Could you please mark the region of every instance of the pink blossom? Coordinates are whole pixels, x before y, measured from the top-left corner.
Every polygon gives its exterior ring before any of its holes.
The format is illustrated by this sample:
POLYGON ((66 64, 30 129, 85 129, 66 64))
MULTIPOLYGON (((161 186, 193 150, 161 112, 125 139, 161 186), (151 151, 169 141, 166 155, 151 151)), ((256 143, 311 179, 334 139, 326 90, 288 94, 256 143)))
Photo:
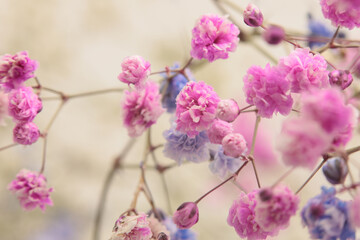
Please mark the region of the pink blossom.
POLYGON ((186 202, 181 205, 180 205, 176 211, 173 216, 173 221, 177 226, 178 228, 182 229, 186 229, 190 228, 198 222, 199 218, 199 213, 198 208, 196 203, 192 202, 186 202))
POLYGON ((30 145, 36 142, 38 139, 40 135, 40 133, 38 127, 32 122, 29 122, 25 123, 21 123, 17 124, 13 130, 13 136, 14 142, 25 145, 30 145))
POLYGON ((302 118, 293 118, 287 120, 283 123, 281 136, 280 137, 280 141, 278 143, 278 148, 282 154, 282 158, 286 165, 297 167, 306 167, 312 170, 317 161, 321 156, 321 155, 327 151, 331 144, 331 139, 328 134, 324 131, 318 123, 308 119, 302 118))
POLYGON ((159 93, 159 88, 157 84, 152 82, 147 82, 144 89, 137 89, 133 91, 125 91, 125 97, 122 104, 123 109, 124 113, 124 124, 128 131, 129 136, 134 137, 140 136, 145 130, 155 123, 160 116, 164 111, 161 105, 161 97, 159 93))
POLYGON ((319 54, 313 55, 311 52, 310 54, 309 49, 296 48, 289 56, 281 58, 278 66, 282 72, 284 72, 288 81, 290 81, 291 85, 291 91, 297 93, 308 90, 313 87, 318 88, 323 88, 329 86, 329 80, 327 68, 327 63, 325 59, 319 54))
POLYGON ((111 240, 150 240, 153 234, 152 233, 149 224, 149 222, 145 213, 139 213, 139 215, 133 216, 122 216, 116 221, 115 226, 113 229, 113 233, 110 239, 111 240))
POLYGON ((186 133, 190 137, 194 137, 200 132, 208 129, 211 125, 215 118, 217 106, 220 100, 218 96, 211 86, 208 85, 201 81, 199 82, 188 82, 178 95, 176 102, 176 121, 177 125, 176 130, 186 133))
POLYGON ((35 117, 42 109, 42 103, 36 94, 33 92, 31 87, 22 87, 11 91, 8 96, 9 102, 9 115, 13 117, 15 121, 20 122, 31 122, 35 117))
POLYGON ((244 87, 243 89, 245 93, 247 103, 252 104, 256 106, 258 110, 258 114, 262 117, 271 118, 273 114, 278 112, 282 114, 282 115, 286 115, 290 113, 292 107, 293 101, 289 91, 290 87, 290 83, 286 80, 284 75, 277 67, 272 67, 268 64, 264 69, 258 66, 253 66, 248 69, 247 73, 244 78, 244 87))
POLYGON ((351 224, 355 227, 360 228, 360 193, 359 191, 354 199, 351 203, 349 207, 350 220, 351 224))
POLYGON ((360 0, 321 0, 320 2, 322 9, 323 14, 325 18, 331 20, 332 25, 336 26, 342 26, 347 28, 351 30, 355 27, 360 27, 360 0))
POLYGON ((122 71, 118 77, 119 80, 127 84, 133 84, 137 87, 141 87, 143 86, 145 81, 151 72, 150 63, 142 58, 143 57, 139 56, 134 55, 136 56, 131 56, 124 59, 121 65, 122 67, 122 71))
POLYGON ((10 91, 11 89, 15 89, 21 87, 24 81, 34 77, 34 72, 38 66, 38 62, 29 58, 27 51, 17 53, 14 55, 7 54, 1 57, 0 62, 0 86, 3 86, 6 91, 10 91))
POLYGON ((259 8, 255 5, 250 3, 251 4, 248 4, 244 11, 243 15, 244 17, 244 22, 249 26, 254 27, 258 27, 262 25, 263 21, 263 15, 259 8))
POLYGON ((207 131, 207 134, 209 139, 211 143, 217 144, 221 144, 224 137, 229 134, 233 132, 233 129, 232 124, 221 120, 216 119, 211 126, 207 131))
POLYGON ((192 44, 191 56, 196 59, 201 59, 206 58, 210 63, 217 59, 228 59, 228 52, 233 52, 236 50, 239 40, 238 36, 240 32, 238 28, 235 25, 225 18, 217 15, 203 15, 198 21, 192 31, 193 36, 191 46, 192 44))
POLYGON ((7 94, 4 93, 4 91, 0 90, 0 125, 5 125, 5 121, 4 120, 7 115, 8 117, 8 98, 7 94))
POLYGON ((271 232, 281 229, 285 229, 289 224, 290 218, 295 215, 298 208, 299 202, 299 197, 292 192, 287 186, 280 185, 273 188, 269 188, 261 190, 257 196, 257 204, 255 208, 255 220, 263 230, 271 232))
POLYGON ((224 154, 232 157, 237 158, 245 154, 246 154, 247 150, 248 150, 247 145, 247 143, 242 135, 238 133, 230 133, 224 137, 222 141, 222 145, 224 150, 224 154))
POLYGON ((46 178, 42 174, 24 169, 17 174, 16 179, 11 182, 8 186, 8 190, 12 191, 17 197, 20 202, 21 206, 26 210, 32 210, 38 206, 43 212, 47 205, 53 206, 53 202, 50 198, 50 193, 54 190, 51 188, 46 188, 46 178))
POLYGON ((226 100, 221 100, 218 104, 216 113, 216 117, 223 121, 232 122, 238 117, 240 109, 236 101, 232 99, 224 99, 226 100))

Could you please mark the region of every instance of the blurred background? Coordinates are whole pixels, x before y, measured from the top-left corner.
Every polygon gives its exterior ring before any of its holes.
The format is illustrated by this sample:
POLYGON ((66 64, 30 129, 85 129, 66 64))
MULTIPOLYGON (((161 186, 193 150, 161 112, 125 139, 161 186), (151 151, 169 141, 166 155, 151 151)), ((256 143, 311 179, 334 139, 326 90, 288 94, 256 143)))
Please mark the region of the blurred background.
MULTIPOLYGON (((140 55, 151 62, 152 71, 160 71, 166 66, 171 66, 176 62, 183 64, 189 59, 192 27, 201 15, 209 13, 221 13, 211 0, 42 0, 35 1, 20 0, 1 0, 0 17, 0 55, 27 50, 31 58, 41 63, 36 74, 43 85, 70 94, 109 88, 125 87, 117 80, 123 58, 133 55, 140 55)), ((45 172, 49 185, 55 189, 51 196, 55 204, 43 213, 38 209, 28 212, 21 208, 15 196, 6 190, 8 184, 23 167, 37 172, 41 167, 42 140, 28 147, 18 146, 0 152, 0 240, 55 240, 59 239, 76 240, 91 239, 94 226, 95 211, 99 200, 101 188, 113 161, 129 139, 126 129, 122 126, 120 102, 123 96, 117 92, 103 95, 74 99, 67 102, 48 135, 47 162, 45 172)), ((206 63, 193 70, 194 77, 213 86, 221 98, 235 98, 241 107, 246 106, 243 98, 242 79, 248 67, 255 64, 263 67, 270 61, 251 46, 241 43, 228 60, 219 60, 210 64, 206 63)), ((240 239, 233 228, 226 224, 228 209, 240 191, 234 184, 230 183, 199 203, 201 221, 194 227, 199 239, 240 239)), ((193 201, 221 181, 211 173, 207 163, 195 164, 191 163, 169 170, 165 174, 171 198, 171 205, 173 210, 183 202, 193 201)), ((309 32, 307 18, 308 12, 331 28, 329 22, 323 19, 318 1, 258 0, 253 2, 262 10, 266 21, 283 26, 287 29, 305 34, 309 32)), ((130 205, 140 173, 138 169, 118 170, 111 186, 103 217, 100 239, 109 239, 115 221, 130 205)), ((259 161, 259 175, 264 185, 270 185, 287 170, 281 163, 276 150, 276 140, 280 132, 283 117, 279 116, 261 122, 257 146, 264 154, 259 161)), ((166 196, 158 173, 148 170, 147 178, 157 206, 167 210, 166 196)), ((309 239, 307 230, 302 227, 298 213, 291 221, 291 226, 272 239, 309 239)), ((326 184, 325 179, 320 172, 301 193, 301 208, 309 198, 318 194, 321 185, 326 184)), ((34 121, 41 129, 45 128, 60 102, 56 101, 45 101, 43 110, 34 121)), ((154 145, 164 143, 162 132, 169 128, 170 115, 164 114, 153 128, 154 145)), ((124 164, 138 164, 142 159, 145 141, 143 136, 138 138, 135 146, 125 160, 124 164)), ((297 169, 284 181, 295 191, 310 174, 309 170, 297 169)), ((251 134, 254 124, 253 113, 238 119, 236 128, 245 134, 251 134)), ((0 146, 11 144, 13 123, 9 117, 6 122, 6 126, 0 127, 0 146)), ((247 190, 255 186, 253 170, 248 166, 239 178, 239 184, 247 190)), ((260 39, 259 44, 265 47, 277 58, 287 55, 292 50, 289 45, 272 47, 267 45, 260 39)), ((139 211, 147 211, 151 208, 141 196, 138 206, 139 211)), ((156 153, 162 164, 170 164, 175 162, 163 157, 160 148, 156 153)), ((241 15, 235 11, 229 12, 243 27, 241 15)), ((243 9, 250 1, 234 1, 243 9)), ((355 137, 349 146, 355 145, 360 140, 355 137)), ((348 36, 358 36, 358 30, 354 30, 348 36)), ((354 167, 354 173, 359 176, 358 168, 354 167)), ((160 80, 160 76, 153 76, 152 80, 160 80)), ((244 31, 251 31, 245 25, 244 31)), ((28 85, 35 85, 32 79, 28 85)), ((344 199, 350 198, 344 193, 344 199)))

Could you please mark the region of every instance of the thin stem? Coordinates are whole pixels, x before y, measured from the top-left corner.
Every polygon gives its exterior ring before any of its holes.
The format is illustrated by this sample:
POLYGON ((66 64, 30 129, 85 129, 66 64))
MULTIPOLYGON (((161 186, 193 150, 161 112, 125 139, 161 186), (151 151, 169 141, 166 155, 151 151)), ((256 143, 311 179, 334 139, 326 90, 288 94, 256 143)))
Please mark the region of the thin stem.
POLYGON ((295 194, 298 194, 307 184, 316 174, 326 162, 327 160, 328 159, 324 159, 312 173, 308 178, 296 192, 295 194))
POLYGON ((338 27, 330 40, 326 45, 318 50, 317 51, 317 52, 322 53, 328 49, 333 47, 333 45, 334 41, 337 36, 340 29, 340 26, 338 26, 338 27))
POLYGON ((346 154, 349 155, 350 155, 356 152, 360 151, 360 146, 356 146, 358 147, 351 148, 347 150, 346 149, 346 154))
POLYGON ((179 72, 182 72, 180 73, 184 72, 187 67, 189 67, 192 62, 194 58, 192 57, 190 57, 190 58, 184 66, 179 72))
POLYGON ((38 86, 41 86, 39 79, 38 80, 37 76, 34 77, 36 83, 37 83, 38 86))
POLYGON ((50 88, 41 86, 40 89, 53 93, 58 95, 62 97, 65 96, 63 92, 50 88))
POLYGON ((44 172, 45 168, 46 159, 47 145, 47 137, 46 135, 43 139, 43 148, 42 163, 41 168, 39 172, 41 175, 44 172))
POLYGON ((255 125, 252 139, 252 143, 250 153, 250 155, 253 155, 255 146, 256 138, 257 137, 258 127, 261 120, 261 117, 259 116, 256 117, 256 121, 255 125))
POLYGON ((0 148, 0 151, 2 151, 9 148, 19 145, 18 143, 14 143, 7 145, 0 148))
POLYGON ((245 107, 240 109, 239 112, 239 114, 249 108, 255 105, 249 105, 245 107))
POLYGON ((50 129, 58 115, 63 107, 66 101, 64 100, 63 99, 53 116, 50 120, 50 121, 44 131, 45 136, 46 135, 50 129))
POLYGON ((69 95, 67 95, 68 100, 69 99, 83 97, 91 96, 96 95, 107 93, 114 92, 121 92, 125 90, 121 88, 110 88, 112 89, 108 89, 93 91, 87 92, 75 94, 69 95))
POLYGON ((287 177, 295 168, 296 167, 293 167, 291 168, 284 173, 272 186, 272 188, 276 186, 277 185, 287 177))

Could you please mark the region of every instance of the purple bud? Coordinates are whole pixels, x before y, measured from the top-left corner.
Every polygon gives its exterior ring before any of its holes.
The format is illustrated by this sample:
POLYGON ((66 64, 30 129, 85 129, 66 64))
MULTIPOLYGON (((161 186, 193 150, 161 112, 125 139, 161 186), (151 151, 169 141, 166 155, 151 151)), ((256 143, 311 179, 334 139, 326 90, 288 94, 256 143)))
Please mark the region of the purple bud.
POLYGON ((332 184, 339 184, 343 183, 348 173, 348 168, 346 163, 344 159, 339 157, 334 157, 329 159, 328 159, 322 169, 325 176, 328 181, 332 184))
POLYGON ((258 27, 262 25, 263 21, 263 15, 259 8, 253 4, 250 3, 246 8, 244 11, 243 15, 244 17, 244 21, 248 26, 253 27, 258 27))
POLYGON ((265 188, 267 189, 264 189, 259 192, 259 196, 261 200, 261 201, 265 202, 271 199, 273 195, 271 189, 265 188))
POLYGON ((177 226, 180 229, 187 229, 191 227, 198 222, 199 216, 198 208, 195 202, 186 202, 181 205, 180 206, 174 214, 173 217, 173 221, 177 226))
POLYGON ((336 85, 342 88, 343 90, 350 86, 353 80, 353 78, 351 74, 348 70, 335 70, 329 73, 329 80, 331 85, 336 85))
POLYGON ((283 28, 279 26, 274 25, 270 25, 265 31, 263 35, 263 37, 267 43, 274 45, 278 44, 284 40, 285 36, 285 32, 283 28))

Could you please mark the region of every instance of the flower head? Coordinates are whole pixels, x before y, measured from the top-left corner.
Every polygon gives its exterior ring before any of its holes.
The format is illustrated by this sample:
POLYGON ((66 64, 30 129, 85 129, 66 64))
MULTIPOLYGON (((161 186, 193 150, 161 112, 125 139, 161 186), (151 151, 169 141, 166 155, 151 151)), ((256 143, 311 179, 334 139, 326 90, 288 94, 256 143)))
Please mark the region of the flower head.
POLYGON ((20 202, 21 206, 26 210, 32 210, 38 206, 43 212, 47 205, 53 206, 53 202, 50 198, 50 193, 54 190, 51 188, 47 188, 46 183, 46 178, 42 174, 24 169, 17 174, 16 179, 11 182, 8 186, 8 190, 12 191, 17 197, 20 202))
POLYGON ((17 124, 13 130, 13 136, 14 142, 25 145, 30 145, 36 142, 38 139, 40 135, 40 132, 37 126, 32 122, 29 122, 25 123, 21 123, 17 124))
POLYGON ((225 155, 222 147, 220 146, 219 145, 218 149, 215 154, 214 159, 210 164, 209 166, 211 171, 218 176, 223 179, 224 178, 231 174, 234 174, 240 167, 244 162, 244 161, 239 158, 235 158, 230 156, 225 155))
POLYGON ((280 43, 284 40, 285 36, 285 31, 282 27, 274 25, 269 25, 271 26, 267 27, 263 34, 263 37, 267 43, 272 45, 276 45, 280 43))
POLYGON ((145 213, 140 213, 139 215, 133 216, 121 216, 116 222, 114 227, 112 236, 111 236, 110 240, 150 240, 153 235, 149 225, 149 222, 145 213))
POLYGON ((127 84, 133 84, 137 87, 142 87, 145 83, 145 81, 148 77, 151 71, 150 64, 149 62, 145 60, 140 56, 134 55, 136 56, 131 56, 124 59, 121 65, 122 67, 122 71, 118 77, 119 80, 127 84))
POLYGON ((353 79, 352 75, 349 70, 333 70, 333 71, 329 73, 329 81, 331 85, 339 86, 342 90, 343 90, 350 86, 353 81, 353 79))
POLYGON ((211 143, 217 144, 221 144, 224 137, 229 134, 233 132, 233 129, 232 124, 221 120, 216 119, 211 126, 207 131, 207 134, 211 143))
POLYGON ((190 228, 198 222, 199 218, 199 212, 196 203, 192 202, 186 202, 179 206, 179 207, 176 211, 173 216, 173 220, 177 227, 181 229, 186 229, 190 228))
POLYGON ((240 109, 236 101, 232 99, 224 99, 226 100, 221 100, 218 104, 216 113, 216 117, 221 120, 229 122, 232 122, 238 117, 240 109))
POLYGON ((210 62, 219 59, 228 59, 228 52, 235 52, 239 40, 238 36, 240 32, 238 28, 226 18, 215 15, 203 15, 198 21, 192 31, 193 36, 191 46, 192 44, 191 56, 196 59, 206 59, 210 62))
POLYGON ((243 155, 247 152, 248 148, 247 147, 247 143, 243 136, 241 134, 237 133, 230 133, 223 138, 222 142, 222 146, 224 150, 224 154, 231 157, 237 158, 243 155))
POLYGON ((325 18, 331 20, 332 25, 337 26, 335 27, 341 26, 345 27, 351 30, 355 27, 360 27, 360 0, 320 0, 321 5, 323 14, 325 18))
POLYGON ((244 11, 243 15, 244 17, 244 22, 249 26, 254 27, 258 27, 262 25, 263 21, 263 15, 259 8, 255 5, 250 3, 251 4, 248 4, 244 11))

